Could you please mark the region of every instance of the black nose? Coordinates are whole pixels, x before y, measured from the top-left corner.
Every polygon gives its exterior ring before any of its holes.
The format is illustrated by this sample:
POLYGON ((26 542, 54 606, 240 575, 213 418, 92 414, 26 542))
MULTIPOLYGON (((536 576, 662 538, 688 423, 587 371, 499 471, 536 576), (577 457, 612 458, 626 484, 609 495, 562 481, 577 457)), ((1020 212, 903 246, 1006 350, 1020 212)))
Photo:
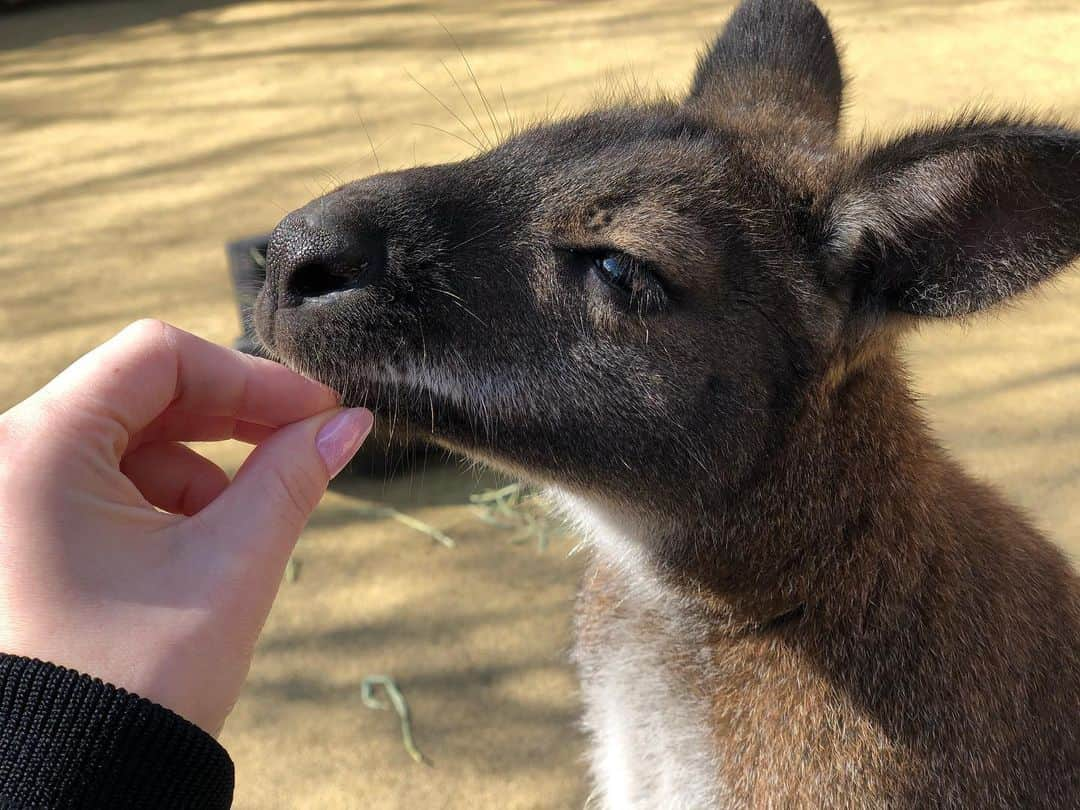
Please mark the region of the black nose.
POLYGON ((312 302, 328 302, 347 292, 368 286, 382 271, 385 261, 385 247, 382 239, 360 226, 319 213, 301 209, 284 218, 271 234, 266 257, 267 285, 275 292, 277 306, 281 308, 293 307, 312 302))

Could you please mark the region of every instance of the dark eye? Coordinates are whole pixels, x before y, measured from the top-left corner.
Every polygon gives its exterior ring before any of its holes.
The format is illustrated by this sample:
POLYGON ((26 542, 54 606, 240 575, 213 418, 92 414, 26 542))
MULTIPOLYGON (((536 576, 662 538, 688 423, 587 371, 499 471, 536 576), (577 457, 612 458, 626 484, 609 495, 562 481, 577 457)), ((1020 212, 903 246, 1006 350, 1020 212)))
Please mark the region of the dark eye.
POLYGON ((635 259, 622 253, 603 253, 593 256, 594 271, 607 283, 615 287, 630 292, 634 291, 635 273, 640 272, 635 259))
POLYGON ((596 250, 592 251, 571 251, 572 255, 579 257, 579 261, 584 261, 583 268, 590 273, 598 292, 603 291, 609 300, 621 307, 645 315, 659 310, 667 299, 658 277, 647 263, 628 254, 613 250, 596 250))
POLYGON ((657 313, 667 305, 668 297, 660 276, 652 265, 629 254, 609 248, 589 248, 561 247, 557 249, 584 284, 585 288, 598 302, 602 301, 615 308, 642 316, 657 313))

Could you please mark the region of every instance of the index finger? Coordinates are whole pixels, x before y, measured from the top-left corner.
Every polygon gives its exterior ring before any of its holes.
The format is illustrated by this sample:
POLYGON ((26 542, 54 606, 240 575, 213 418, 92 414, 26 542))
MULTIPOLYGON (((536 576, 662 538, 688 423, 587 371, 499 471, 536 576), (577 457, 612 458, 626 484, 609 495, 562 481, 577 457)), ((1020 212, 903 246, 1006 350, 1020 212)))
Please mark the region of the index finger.
POLYGON ((125 432, 125 439, 146 427, 170 406, 207 416, 226 417, 277 428, 338 405, 337 395, 328 388, 271 361, 246 355, 204 340, 161 321, 143 320, 133 324, 71 365, 43 389, 40 395, 80 406, 79 410, 111 419, 125 432))

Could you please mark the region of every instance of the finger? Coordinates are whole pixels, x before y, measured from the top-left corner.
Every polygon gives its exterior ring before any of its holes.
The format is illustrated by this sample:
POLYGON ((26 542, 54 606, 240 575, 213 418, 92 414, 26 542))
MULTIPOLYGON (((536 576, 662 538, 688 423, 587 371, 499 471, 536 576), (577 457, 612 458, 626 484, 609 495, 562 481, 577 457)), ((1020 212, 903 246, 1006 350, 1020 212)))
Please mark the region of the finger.
POLYGON ((124 433, 121 442, 146 427, 168 407, 211 416, 224 416, 275 427, 312 416, 338 404, 336 396, 330 389, 270 361, 218 346, 160 321, 146 320, 136 322, 65 370, 42 390, 40 395, 115 422, 124 433))
POLYGON ((224 416, 211 416, 169 408, 157 419, 129 439, 126 452, 130 453, 144 444, 166 441, 202 441, 209 442, 233 439, 250 444, 258 444, 268 438, 277 428, 224 416))
POLYGON ((255 449, 245 462, 226 491, 199 515, 197 528, 212 535, 210 542, 229 545, 234 552, 244 556, 251 567, 260 558, 268 567, 262 567, 262 578, 275 585, 309 516, 321 498, 329 481, 347 463, 371 430, 373 415, 365 409, 347 409, 329 412, 282 428, 255 449))
POLYGON ((201 511, 224 491, 229 484, 229 477, 219 466, 184 445, 172 442, 148 443, 124 457, 119 468, 135 485, 146 499, 156 507, 175 514, 192 515, 201 511))

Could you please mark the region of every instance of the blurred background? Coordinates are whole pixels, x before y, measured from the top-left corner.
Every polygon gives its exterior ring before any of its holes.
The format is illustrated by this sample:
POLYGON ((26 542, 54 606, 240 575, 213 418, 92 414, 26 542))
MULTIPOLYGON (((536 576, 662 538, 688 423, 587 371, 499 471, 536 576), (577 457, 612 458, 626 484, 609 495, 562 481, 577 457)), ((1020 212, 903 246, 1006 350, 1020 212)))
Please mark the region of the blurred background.
MULTIPOLYGON (((268 231, 285 212, 349 179, 388 168, 458 159, 473 151, 458 116, 474 126, 470 105, 488 119, 476 83, 487 95, 499 126, 587 109, 602 91, 631 85, 681 94, 687 88, 697 52, 723 23, 733 4, 708 0, 621 0, 617 2, 429 2, 160 0, 64 3, 0 2, 0 411, 30 393, 73 359, 138 317, 157 316, 212 340, 228 344, 239 332, 223 249, 228 240, 268 231)), ((469 504, 469 496, 499 484, 479 474, 433 464, 392 482, 346 479, 330 493, 309 525, 256 656, 250 683, 221 739, 237 762, 239 808, 580 808, 586 797, 575 680, 566 662, 571 608, 580 561, 568 536, 540 537, 518 509, 491 525, 492 509, 469 504), (416 765, 404 749, 396 716, 364 708, 359 684, 371 674, 391 675, 411 705, 416 743, 434 766, 416 765)), ((1080 545, 1080 274, 1074 272, 1021 304, 965 325, 933 324, 907 341, 915 385, 945 442, 978 474, 998 484, 1076 558, 1080 545)), ((977 103, 1080 119, 1080 5, 1073 0, 822 0, 843 49, 849 81, 846 132, 878 135, 977 103)), ((240 446, 217 446, 208 452, 229 470, 243 459, 240 446)))

